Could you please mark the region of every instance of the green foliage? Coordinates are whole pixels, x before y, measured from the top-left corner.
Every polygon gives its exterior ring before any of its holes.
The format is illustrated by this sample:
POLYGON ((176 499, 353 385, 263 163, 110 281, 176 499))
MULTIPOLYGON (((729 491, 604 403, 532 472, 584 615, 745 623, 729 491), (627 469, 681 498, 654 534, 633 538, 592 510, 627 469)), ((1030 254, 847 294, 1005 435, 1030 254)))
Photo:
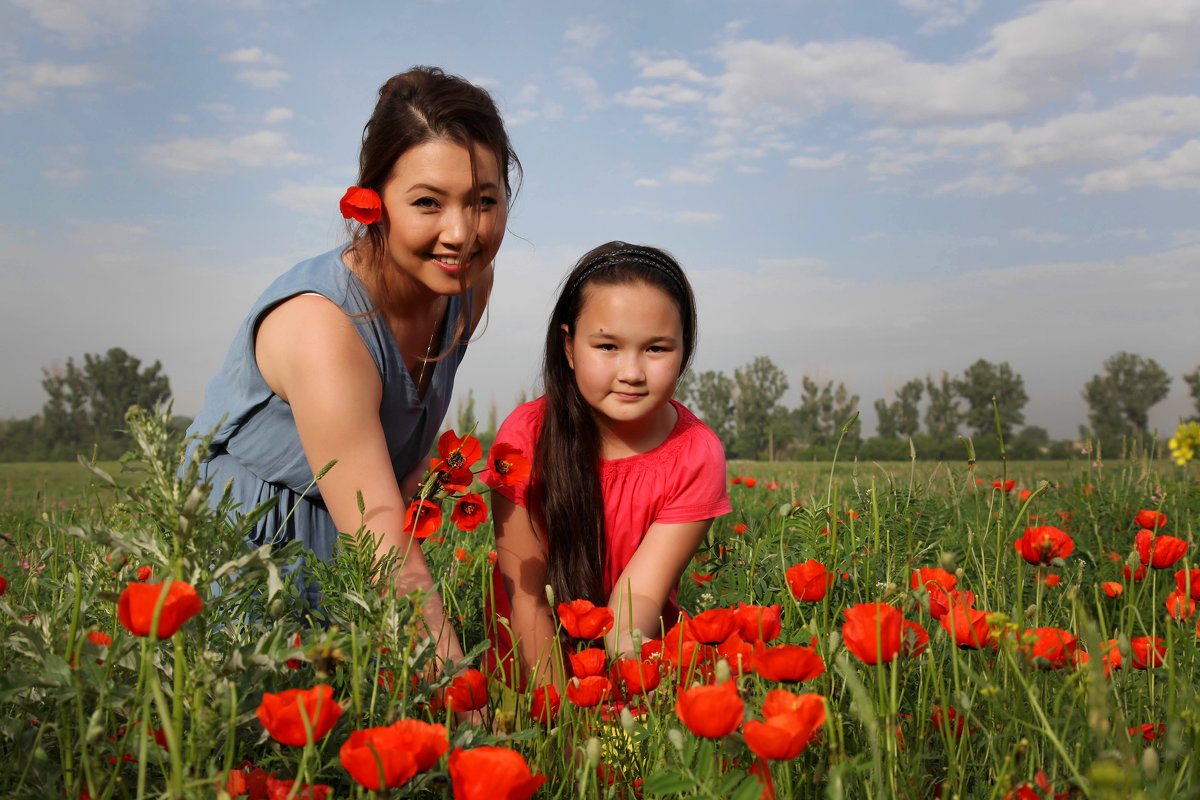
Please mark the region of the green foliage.
POLYGON ((1028 401, 1022 377, 1013 371, 1007 361, 996 365, 984 359, 979 359, 965 370, 962 377, 953 382, 955 393, 968 403, 962 419, 973 435, 994 435, 996 431, 996 416, 998 412, 1001 432, 1006 439, 1013 431, 1015 426, 1023 424, 1024 420, 1023 409, 1028 401))
POLYGON ((1200 366, 1198 366, 1190 372, 1182 375, 1184 381, 1188 388, 1189 393, 1192 399, 1194 412, 1190 419, 1193 421, 1200 421, 1200 366))
POLYGON ((1154 359, 1122 351, 1105 360, 1103 374, 1097 374, 1085 385, 1082 395, 1090 408, 1089 417, 1093 435, 1111 447, 1127 436, 1140 437, 1147 433, 1148 415, 1149 409, 1166 398, 1169 392, 1170 376, 1154 359))
POLYGON ((925 387, 929 397, 924 416, 926 431, 930 437, 939 440, 951 439, 957 435, 959 425, 962 420, 962 412, 958 405, 957 388, 947 372, 943 372, 940 381, 935 383, 932 377, 926 376, 925 387))
POLYGON ((788 383, 786 376, 768 357, 760 356, 735 371, 733 382, 735 387, 734 403, 736 427, 734 451, 739 457, 757 458, 766 452, 771 440, 771 427, 776 405, 787 391, 788 383))
POLYGON ((735 431, 734 384, 729 377, 719 372, 707 371, 698 375, 693 391, 697 416, 715 433, 728 453, 733 449, 735 431))
MULTIPOLYGON (((858 409, 859 396, 851 394, 843 382, 837 382, 836 389, 832 379, 822 387, 805 375, 802 380, 802 389, 799 406, 791 413, 792 425, 799 440, 813 446, 822 447, 831 446, 837 441, 846 422, 850 420, 858 409)), ((856 420, 848 434, 848 441, 852 450, 857 444, 862 424, 856 420)))

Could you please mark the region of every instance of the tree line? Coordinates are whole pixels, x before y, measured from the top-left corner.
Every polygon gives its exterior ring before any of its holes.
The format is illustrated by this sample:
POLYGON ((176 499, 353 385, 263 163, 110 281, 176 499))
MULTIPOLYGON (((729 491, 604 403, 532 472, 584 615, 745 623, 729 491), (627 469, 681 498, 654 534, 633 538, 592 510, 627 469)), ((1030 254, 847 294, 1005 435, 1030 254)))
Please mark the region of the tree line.
MULTIPOLYGON (((1015 459, 1066 458, 1071 454, 1071 441, 1052 441, 1045 428, 1025 424, 1024 409, 1029 400, 1022 377, 1006 361, 996 364, 981 358, 956 375, 945 372, 913 378, 900 387, 892 397, 873 400, 877 423, 876 436, 863 439, 860 398, 841 381, 820 383, 803 375, 795 407, 784 402, 791 384, 783 371, 766 356, 759 356, 729 376, 716 370, 684 375, 675 397, 691 407, 720 439, 729 458, 771 460, 830 458, 840 438, 842 453, 872 460, 904 460, 910 457, 909 440, 924 458, 953 458, 965 455, 959 436, 971 436, 977 458, 998 458, 997 421, 1009 456, 1015 459)), ((1097 440, 1118 448, 1123 438, 1143 439, 1147 434, 1149 410, 1168 396, 1171 377, 1154 359, 1122 351, 1108 358, 1080 392, 1089 409, 1087 425, 1081 425, 1080 438, 1097 440)), ((1182 376, 1192 397, 1196 418, 1200 418, 1200 368, 1182 376)))
MULTIPOLYGON (((996 415, 1010 456, 1015 459, 1064 458, 1071 454, 1071 442, 1051 440, 1044 428, 1025 424, 1024 409, 1028 402, 1023 379, 1007 362, 996 364, 981 358, 956 375, 913 377, 890 397, 872 401, 878 428, 871 438, 862 437, 861 398, 840 381, 820 382, 803 375, 794 407, 784 401, 791 386, 785 373, 766 356, 759 356, 728 375, 718 371, 689 372, 681 378, 675 397, 690 407, 717 434, 729 457, 744 459, 828 459, 841 439, 842 454, 873 460, 907 460, 910 439, 923 459, 952 459, 965 454, 958 436, 972 436, 977 458, 997 458, 996 415)), ((117 346, 102 354, 86 354, 80 363, 69 357, 64 367, 43 368, 42 386, 48 396, 40 414, 24 419, 0 420, 0 461, 70 461, 80 454, 108 460, 118 458, 129 446, 123 415, 132 404, 150 408, 171 399, 170 383, 159 360, 148 366, 117 346)), ((1122 351, 1108 358, 1080 392, 1089 407, 1088 422, 1079 433, 1113 448, 1124 438, 1146 437, 1149 410, 1167 397, 1172 377, 1153 359, 1122 351)), ((499 409, 491 402, 485 424, 475 416, 474 392, 468 392, 465 405, 460 401, 457 416, 461 432, 473 427, 487 445, 495 435, 499 409)), ((1194 418, 1200 419, 1200 368, 1181 375, 1194 403, 1194 418)), ((182 431, 191 420, 178 416, 174 424, 182 431)))

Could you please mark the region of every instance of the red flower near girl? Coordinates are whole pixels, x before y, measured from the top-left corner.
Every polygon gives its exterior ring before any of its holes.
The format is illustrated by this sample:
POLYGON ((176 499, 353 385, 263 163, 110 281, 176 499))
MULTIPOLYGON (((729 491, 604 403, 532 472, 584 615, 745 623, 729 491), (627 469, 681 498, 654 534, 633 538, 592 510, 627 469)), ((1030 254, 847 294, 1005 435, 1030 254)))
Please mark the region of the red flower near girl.
POLYGON ((801 602, 817 602, 824 598, 833 580, 833 574, 827 570, 820 561, 810 560, 794 565, 786 571, 785 578, 794 597, 801 602))
POLYGON ((1192 600, 1200 600, 1200 569, 1181 569, 1175 573, 1176 584, 1181 593, 1188 594, 1192 600))
POLYGON ((382 204, 379 195, 372 189, 354 186, 347 189, 339 204, 342 216, 347 219, 353 219, 365 225, 371 225, 379 219, 382 213, 382 204))
POLYGON ((533 690, 531 696, 530 717, 547 725, 551 724, 554 718, 558 715, 561 703, 561 697, 557 689, 550 683, 533 690))
POLYGON ((1156 535, 1150 530, 1144 529, 1139 531, 1135 538, 1135 546, 1143 565, 1159 569, 1171 567, 1182 558, 1188 548, 1187 542, 1174 536, 1164 535, 1156 535))
POLYGON ((993 490, 998 491, 1002 490, 1007 493, 1012 491, 1015 487, 1015 480, 1008 480, 1003 482, 999 480, 993 480, 993 490))
POLYGON ((901 638, 902 652, 905 657, 915 657, 921 654, 928 648, 929 640, 929 632, 918 623, 907 620, 902 620, 902 631, 901 638))
POLYGON ((1122 595, 1124 588, 1120 583, 1109 581, 1100 583, 1100 587, 1109 598, 1118 598, 1122 595))
POLYGON ((591 602, 585 599, 578 599, 567 603, 560 603, 557 610, 562 625, 571 637, 583 639, 596 639, 610 631, 614 623, 614 615, 611 609, 604 607, 597 607, 591 602))
POLYGON ((531 470, 531 464, 528 458, 521 450, 503 442, 497 442, 492 446, 489 458, 489 465, 492 473, 497 481, 498 485, 512 488, 520 485, 529 477, 531 470))
POLYGON ((762 606, 743 604, 737 607, 734 612, 734 621, 741 639, 752 644, 759 641, 766 642, 772 641, 780 635, 782 629, 781 620, 781 605, 762 606))
POLYGON ((591 708, 609 699, 613 688, 611 681, 604 675, 594 675, 582 678, 573 678, 566 684, 566 691, 567 699, 576 706, 583 708, 591 708))
POLYGON ((472 668, 454 678, 450 686, 443 690, 443 702, 453 711, 464 711, 477 710, 486 707, 488 696, 485 676, 477 669, 472 668))
POLYGON ((1155 530, 1165 526, 1168 521, 1166 515, 1159 511, 1142 509, 1138 511, 1134 518, 1135 524, 1140 528, 1155 530))
POLYGON ((633 695, 643 694, 657 688, 661 680, 661 673, 656 664, 649 660, 619 659, 614 666, 613 671, 614 677, 620 680, 628 694, 633 695))
POLYGON ((442 511, 440 506, 428 500, 414 500, 409 506, 405 516, 404 531, 415 538, 424 539, 435 533, 440 529, 442 520, 442 511))
POLYGON ((527 800, 547 781, 545 776, 533 774, 523 756, 510 749, 492 746, 483 746, 469 750, 455 749, 449 757, 449 770, 454 800, 527 800))
POLYGON ((386 726, 354 731, 339 750, 340 763, 357 783, 366 788, 375 791, 402 786, 419 771, 415 755, 404 746, 401 733, 391 726, 386 726))
POLYGON ((466 532, 472 532, 487 519, 487 508, 481 496, 476 493, 471 493, 464 496, 457 501, 451 515, 451 520, 459 530, 466 532))
POLYGON ((448 734, 445 726, 437 723, 429 723, 414 719, 401 719, 390 726, 395 735, 394 741, 403 749, 412 755, 416 763, 418 772, 424 772, 433 768, 449 748, 448 734))
POLYGON ((855 604, 844 611, 846 620, 842 629, 842 637, 849 651, 866 664, 888 663, 895 659, 901 648, 902 632, 902 614, 896 607, 881 603, 855 604))
POLYGON ((1144 669, 1157 667, 1163 665, 1166 652, 1165 644, 1163 638, 1135 637, 1130 639, 1132 662, 1135 669, 1144 669))
POLYGON ((737 693, 736 686, 731 680, 721 684, 696 686, 679 692, 676 705, 676 714, 693 734, 706 738, 718 739, 728 735, 738 728, 743 719, 744 705, 737 693))
POLYGON ((764 703, 765 721, 747 720, 743 726, 743 733, 748 747, 761 758, 772 760, 789 760, 797 757, 814 737, 816 731, 824 724, 826 713, 824 698, 818 694, 793 695, 792 709, 769 714, 764 703))
POLYGON ((718 644, 728 638, 736 630, 736 623, 734 613, 730 608, 717 608, 704 611, 688 620, 688 627, 695 640, 708 644, 718 644))
POLYGON ((183 581, 173 580, 168 583, 130 583, 120 596, 118 602, 118 619, 125 628, 136 636, 150 636, 155 610, 165 589, 166 594, 158 620, 156 638, 169 638, 188 620, 200 612, 202 608, 202 600, 191 585, 183 581))
POLYGON ((326 736, 340 717, 343 709, 333 698, 333 689, 328 685, 322 684, 310 689, 292 689, 277 694, 265 693, 255 714, 271 736, 281 743, 290 746, 304 746, 308 740, 304 721, 306 717, 312 732, 312 740, 316 742, 326 736))
POLYGON ((1061 668, 1074 663, 1077 646, 1077 637, 1065 630, 1049 627, 1026 630, 1023 635, 1021 649, 1030 663, 1037 667, 1061 668))
POLYGON ((1028 527, 1024 535, 1016 541, 1014 547, 1024 560, 1032 564, 1050 564, 1053 559, 1066 557, 1074 550, 1074 543, 1069 534, 1053 526, 1028 527))
POLYGON ((958 647, 968 649, 979 649, 987 643, 990 632, 990 627, 987 622, 988 612, 975 609, 967 605, 955 603, 940 620, 941 625, 951 636, 958 647))
POLYGON ((573 676, 581 678, 597 675, 604 675, 606 666, 607 654, 603 648, 588 648, 575 653, 568 654, 573 676))
POLYGON ((915 569, 910 577, 910 588, 924 588, 931 593, 935 588, 947 592, 955 588, 957 584, 957 579, 954 574, 940 568, 926 568, 915 569))
POLYGON ((754 671, 767 680, 800 682, 814 679, 825 672, 825 662, 819 654, 811 648, 789 644, 783 644, 768 648, 762 642, 754 645, 753 658, 754 671))

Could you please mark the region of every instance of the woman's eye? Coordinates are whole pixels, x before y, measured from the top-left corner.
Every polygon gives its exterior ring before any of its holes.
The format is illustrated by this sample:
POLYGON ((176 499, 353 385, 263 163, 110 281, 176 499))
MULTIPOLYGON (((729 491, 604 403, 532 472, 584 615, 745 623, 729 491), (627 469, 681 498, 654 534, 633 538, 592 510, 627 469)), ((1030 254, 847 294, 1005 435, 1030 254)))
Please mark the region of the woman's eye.
POLYGON ((413 206, 420 208, 436 208, 438 205, 437 200, 431 197, 422 197, 413 202, 413 206))
POLYGON ((497 199, 493 197, 488 196, 484 196, 480 198, 481 207, 488 208, 495 207, 498 203, 497 199))

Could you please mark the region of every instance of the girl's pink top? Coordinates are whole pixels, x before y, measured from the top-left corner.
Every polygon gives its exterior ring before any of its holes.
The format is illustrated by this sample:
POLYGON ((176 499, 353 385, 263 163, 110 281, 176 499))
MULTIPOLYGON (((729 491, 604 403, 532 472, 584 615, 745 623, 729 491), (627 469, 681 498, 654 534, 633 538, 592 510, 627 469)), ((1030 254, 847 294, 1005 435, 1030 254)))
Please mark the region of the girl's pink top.
MULTIPOLYGON (((608 560, 605 566, 605 591, 610 593, 652 524, 693 522, 715 518, 731 511, 726 485, 726 469, 723 449, 716 435, 684 406, 672 399, 678 418, 674 428, 663 443, 648 452, 614 460, 601 460, 599 474, 604 505, 608 560)), ((544 397, 517 407, 502 424, 495 441, 520 449, 532 462, 544 413, 544 397)), ((498 567, 494 569, 492 613, 486 613, 495 664, 502 664, 512 657, 512 645, 505 625, 493 625, 495 616, 509 617, 511 612, 498 567)), ((535 463, 532 476, 518 487, 501 486, 489 469, 480 475, 481 479, 504 497, 524 508, 529 509, 531 482, 538 480, 535 463)), ((663 614, 669 625, 677 613, 673 589, 663 614)))

